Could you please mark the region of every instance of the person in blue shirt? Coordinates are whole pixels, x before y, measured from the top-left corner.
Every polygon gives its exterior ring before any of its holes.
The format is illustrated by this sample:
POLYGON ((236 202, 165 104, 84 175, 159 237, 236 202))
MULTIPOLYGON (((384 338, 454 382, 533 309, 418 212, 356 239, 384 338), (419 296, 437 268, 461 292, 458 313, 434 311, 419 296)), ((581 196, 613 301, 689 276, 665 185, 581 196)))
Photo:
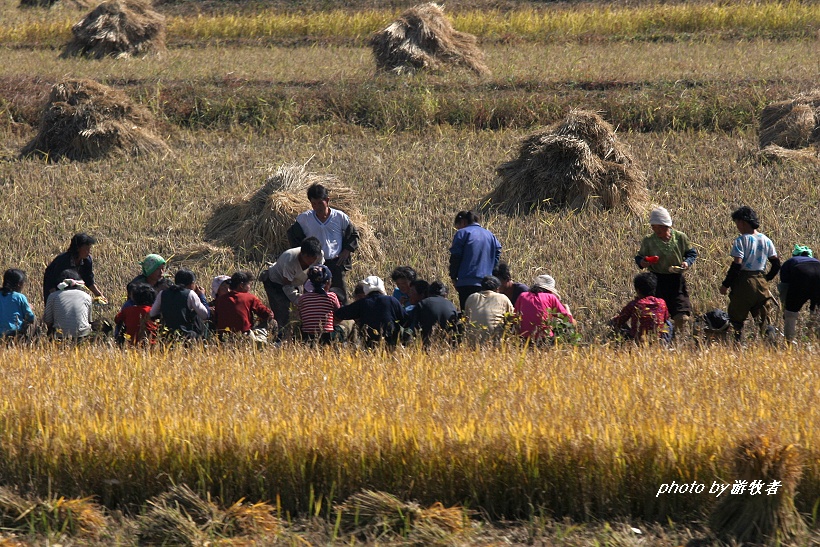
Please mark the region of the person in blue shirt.
POLYGON ((20 269, 9 269, 4 272, 2 289, 0 291, 0 334, 5 337, 13 337, 25 334, 28 326, 34 323, 35 316, 26 297, 22 292, 26 282, 26 274, 20 269))
POLYGON ((481 282, 484 277, 491 276, 500 259, 501 251, 501 245, 497 239, 491 232, 480 225, 480 215, 472 211, 460 211, 455 218, 454 224, 457 230, 450 249, 449 275, 458 293, 460 307, 463 311, 467 299, 470 295, 481 291, 481 282))

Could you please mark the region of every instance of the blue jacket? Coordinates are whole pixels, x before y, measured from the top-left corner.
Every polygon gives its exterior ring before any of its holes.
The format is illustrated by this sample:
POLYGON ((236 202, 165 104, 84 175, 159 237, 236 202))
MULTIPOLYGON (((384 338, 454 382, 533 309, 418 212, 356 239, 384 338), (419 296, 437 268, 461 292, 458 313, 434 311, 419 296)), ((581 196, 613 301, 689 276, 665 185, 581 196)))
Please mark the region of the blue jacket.
POLYGON ((36 319, 25 294, 14 291, 4 295, 0 291, 0 334, 15 334, 21 329, 24 323, 32 323, 36 319))
POLYGON ((449 274, 456 287, 475 286, 480 286, 483 278, 491 275, 500 258, 501 250, 501 245, 494 235, 476 222, 458 230, 454 236, 450 251, 451 255, 450 260, 449 274))

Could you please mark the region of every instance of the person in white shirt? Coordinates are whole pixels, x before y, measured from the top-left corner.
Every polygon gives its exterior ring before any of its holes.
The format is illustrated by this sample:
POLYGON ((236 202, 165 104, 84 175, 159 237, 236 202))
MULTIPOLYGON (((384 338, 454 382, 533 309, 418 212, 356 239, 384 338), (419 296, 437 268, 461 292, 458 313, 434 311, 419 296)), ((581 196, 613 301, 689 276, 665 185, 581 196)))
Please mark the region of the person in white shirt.
POLYGON ((319 240, 324 253, 325 263, 331 271, 332 275, 331 287, 336 288, 342 306, 346 303, 347 295, 345 280, 346 273, 351 269, 351 254, 359 248, 359 234, 347 214, 329 206, 330 200, 327 188, 320 184, 313 184, 308 188, 307 193, 312 209, 298 215, 295 222, 288 230, 288 237, 292 247, 298 247, 306 237, 314 237, 319 240))
POLYGON ((57 285, 57 292, 51 294, 47 301, 44 316, 44 322, 48 327, 50 332, 59 338, 79 340, 91 334, 92 308, 92 296, 85 291, 85 284, 77 270, 64 270, 60 275, 64 280, 57 285))

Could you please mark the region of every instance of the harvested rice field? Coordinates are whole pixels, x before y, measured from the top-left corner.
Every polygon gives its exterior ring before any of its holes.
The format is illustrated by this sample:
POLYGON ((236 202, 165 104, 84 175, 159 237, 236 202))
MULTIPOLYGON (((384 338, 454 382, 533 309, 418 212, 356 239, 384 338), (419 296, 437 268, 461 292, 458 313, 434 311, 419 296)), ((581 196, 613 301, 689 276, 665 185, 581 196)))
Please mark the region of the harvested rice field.
MULTIPOLYGON (((665 206, 700 255, 686 277, 695 315, 728 307, 719 290, 737 231, 729 216, 739 205, 751 205, 783 259, 796 243, 820 249, 819 117, 814 100, 820 88, 820 14, 815 3, 471 2, 444 6, 454 30, 475 36, 486 72, 448 64, 394 73, 378 69, 368 41, 413 3, 158 1, 152 8, 165 19, 164 48, 121 58, 60 58, 75 24, 96 6, 62 0, 47 8, 0 0, 0 239, 4 240, 3 269, 20 268, 29 278, 23 291, 39 319, 45 313, 40 283, 46 266, 78 231, 93 234, 96 282, 110 303, 94 306, 95 319, 111 321, 126 298, 125 286, 149 252, 192 270, 206 287, 216 274, 261 270, 285 246, 284 219, 303 208, 304 177, 337 183, 340 201, 368 231, 348 280, 378 274, 392 292, 392 269, 409 263, 426 279, 449 282, 448 260, 455 213, 497 202, 511 205, 485 210, 483 224, 497 236, 515 281, 530 284, 537 275, 550 274, 578 324, 576 332, 552 347, 528 347, 512 335, 498 345, 415 345, 371 351, 351 345, 322 349, 287 341, 281 347, 211 342, 204 347, 120 348, 108 334, 76 347, 44 339, 0 347, 0 545, 660 545, 819 544, 816 516, 820 495, 818 324, 804 307, 794 343, 757 336, 750 320, 743 343, 707 342, 700 332, 667 348, 638 346, 613 339, 607 321, 633 297, 634 261, 653 205, 665 206), (524 146, 540 154, 579 111, 605 130, 585 173, 631 173, 626 198, 586 189, 591 208, 567 206, 525 183, 524 146), (53 90, 71 80, 113 92, 87 106, 53 90), (61 144, 104 153, 80 161, 51 150, 45 121, 60 129, 61 144), (154 148, 134 144, 149 128, 154 148), (768 142, 786 147, 761 155, 768 142), (46 153, 20 157, 26 146, 46 153)), ((546 174, 558 178, 557 153, 546 150, 546 174)), ((783 331, 783 313, 776 312, 772 326, 783 331)), ((261 282, 250 289, 267 302, 261 282)))

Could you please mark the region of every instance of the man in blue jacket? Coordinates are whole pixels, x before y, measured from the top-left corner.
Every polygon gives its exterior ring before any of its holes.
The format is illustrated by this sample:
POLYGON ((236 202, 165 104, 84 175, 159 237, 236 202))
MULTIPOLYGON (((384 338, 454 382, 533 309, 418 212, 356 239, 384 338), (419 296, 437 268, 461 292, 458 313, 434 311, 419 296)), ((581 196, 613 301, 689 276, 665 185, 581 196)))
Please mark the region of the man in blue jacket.
POLYGON ((456 215, 454 223, 457 230, 450 249, 449 275, 458 293, 460 307, 463 311, 467 299, 471 294, 481 291, 481 282, 484 277, 491 276, 500 259, 501 245, 497 239, 491 232, 480 225, 480 216, 472 211, 461 211, 456 215))

